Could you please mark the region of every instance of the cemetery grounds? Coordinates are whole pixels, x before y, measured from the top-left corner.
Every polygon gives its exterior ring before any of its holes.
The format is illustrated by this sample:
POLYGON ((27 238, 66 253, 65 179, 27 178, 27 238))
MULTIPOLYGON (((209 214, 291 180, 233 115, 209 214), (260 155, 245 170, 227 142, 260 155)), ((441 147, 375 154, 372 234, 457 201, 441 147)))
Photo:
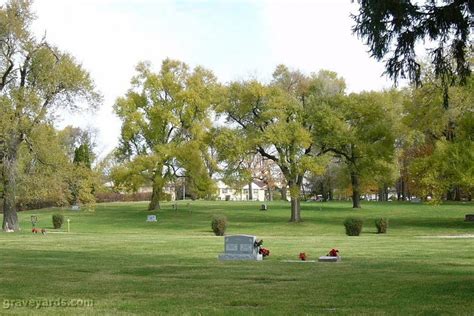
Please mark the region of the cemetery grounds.
POLYGON ((148 314, 210 315, 217 314, 245 315, 254 314, 379 314, 474 315, 474 222, 464 222, 464 215, 474 213, 474 203, 456 203, 433 206, 420 204, 365 202, 361 210, 353 210, 350 203, 336 202, 302 202, 302 223, 289 223, 289 204, 284 202, 269 202, 267 211, 259 211, 260 202, 234 202, 190 201, 179 203, 176 211, 170 203, 164 203, 160 211, 148 212, 146 203, 121 203, 99 204, 94 211, 62 209, 37 210, 19 213, 22 232, 0 234, 0 314, 77 315, 111 314, 115 315, 148 314), (230 222, 226 234, 248 234, 264 240, 264 247, 270 250, 270 256, 261 261, 218 261, 217 256, 224 251, 224 237, 213 236, 210 225, 213 214, 225 214, 230 222), (299 253, 305 252, 310 260, 316 260, 333 248, 338 248, 343 262, 335 263, 297 262, 299 253), (349 215, 365 219, 362 234, 357 237, 345 236, 343 222, 349 215), (70 233, 66 223, 58 230, 52 229, 51 215, 59 213, 70 219, 70 233), (388 234, 377 234, 374 220, 381 217, 389 218, 388 234), (46 228, 46 235, 31 233, 30 216, 38 216, 37 227, 46 228), (157 222, 145 222, 149 214, 157 214, 157 222))

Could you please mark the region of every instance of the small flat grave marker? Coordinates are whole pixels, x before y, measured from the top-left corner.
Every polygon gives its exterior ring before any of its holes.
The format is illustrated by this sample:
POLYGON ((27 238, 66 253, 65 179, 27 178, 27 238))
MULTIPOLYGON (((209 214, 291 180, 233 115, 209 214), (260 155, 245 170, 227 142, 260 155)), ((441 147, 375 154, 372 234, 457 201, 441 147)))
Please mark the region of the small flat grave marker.
POLYGON ((334 257, 336 256, 323 256, 319 257, 318 261, 321 262, 339 262, 341 261, 341 257, 340 256, 334 257))
POLYGON ((255 260, 259 261, 263 259, 262 255, 258 253, 260 248, 255 246, 256 238, 255 236, 247 235, 235 235, 233 236, 226 236, 225 238, 224 253, 220 254, 219 257, 220 260, 255 260))
POLYGON ((148 215, 147 218, 147 222, 157 222, 157 216, 155 215, 148 215))

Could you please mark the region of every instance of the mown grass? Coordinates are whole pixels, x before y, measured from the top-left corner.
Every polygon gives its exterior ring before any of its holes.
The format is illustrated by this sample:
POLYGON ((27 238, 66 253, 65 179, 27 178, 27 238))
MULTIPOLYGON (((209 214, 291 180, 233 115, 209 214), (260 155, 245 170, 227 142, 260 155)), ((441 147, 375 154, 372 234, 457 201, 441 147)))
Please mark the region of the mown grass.
POLYGON ((474 223, 464 222, 464 214, 474 213, 474 204, 450 204, 435 206, 401 203, 366 203, 361 210, 352 210, 349 203, 303 203, 303 223, 289 223, 289 204, 282 202, 269 202, 269 212, 258 211, 259 203, 216 202, 179 203, 178 211, 174 211, 169 203, 158 211, 158 223, 147 223, 146 203, 115 203, 98 205, 95 212, 60 210, 41 210, 20 213, 22 233, 0 234, 0 298, 3 304, 0 313, 29 314, 111 314, 118 315, 141 314, 238 314, 375 314, 474 315, 474 237, 474 223), (225 214, 229 220, 228 234, 252 234, 264 239, 264 247, 269 248, 272 254, 262 262, 219 262, 216 257, 223 249, 223 237, 213 236, 210 225, 213 214, 225 214), (36 307, 6 306, 22 300, 36 300, 40 302, 59 299, 70 300, 76 299, 93 300, 93 307, 36 307), (342 263, 291 263, 283 260, 294 259, 304 250, 312 260, 326 253, 330 248, 338 248, 343 258, 342 263), (348 215, 365 219, 363 231, 360 237, 346 237, 342 222, 348 215), (52 229, 51 215, 60 212, 71 220, 71 232, 66 232, 67 223, 60 231, 52 229), (374 220, 382 216, 390 219, 388 234, 377 235, 374 220), (47 236, 31 234, 30 215, 38 215, 38 226, 48 229, 47 236), (446 236, 464 236, 464 238, 443 238, 446 236))

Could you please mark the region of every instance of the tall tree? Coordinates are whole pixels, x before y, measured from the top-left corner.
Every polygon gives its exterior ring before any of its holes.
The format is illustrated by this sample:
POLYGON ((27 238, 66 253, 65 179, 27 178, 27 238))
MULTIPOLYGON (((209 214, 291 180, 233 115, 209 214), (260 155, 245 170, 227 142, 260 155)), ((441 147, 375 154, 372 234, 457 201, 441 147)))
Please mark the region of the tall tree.
POLYGON ((472 39, 471 32, 474 25, 473 19, 474 5, 471 0, 447 0, 443 1, 429 0, 422 1, 408 0, 401 1, 397 0, 384 1, 374 0, 358 0, 360 6, 358 14, 352 16, 356 24, 352 29, 370 48, 371 55, 378 60, 386 58, 385 71, 395 82, 399 78, 407 78, 418 85, 421 81, 421 66, 417 60, 416 47, 420 42, 429 42, 436 46, 428 51, 434 68, 436 76, 442 80, 445 86, 453 83, 459 79, 463 84, 472 71, 468 56, 472 51, 472 39))
POLYGON ((92 155, 92 151, 87 143, 79 145, 80 146, 75 149, 73 162, 78 165, 82 164, 89 169, 91 168, 92 155))
POLYGON ((30 28, 35 16, 31 10, 31 1, 25 0, 11 0, 0 7, 0 112, 6 125, 2 126, 0 136, 0 155, 2 159, 3 199, 4 206, 3 213, 3 229, 19 230, 15 199, 17 188, 17 165, 19 157, 19 149, 23 143, 29 144, 29 148, 34 148, 31 143, 32 136, 35 132, 36 128, 49 119, 51 111, 60 108, 77 109, 76 102, 79 97, 85 100, 84 104, 97 105, 101 98, 94 90, 94 85, 88 74, 74 59, 71 55, 62 52, 44 39, 38 40, 33 36, 30 28))
POLYGON ((397 98, 395 93, 364 92, 360 94, 352 94, 346 97, 342 97, 336 102, 321 104, 316 110, 315 116, 320 123, 314 129, 314 137, 323 152, 331 152, 345 164, 350 175, 352 191, 353 208, 360 208, 361 183, 362 179, 386 172, 388 164, 393 162, 395 134, 395 117, 393 105, 397 98))
POLYGON ((256 81, 236 82, 231 83, 228 88, 227 101, 219 108, 219 112, 225 115, 228 121, 236 126, 234 131, 237 136, 232 138, 238 143, 230 143, 227 147, 232 150, 242 150, 250 154, 258 154, 267 159, 274 161, 281 170, 290 189, 291 203, 291 213, 290 222, 301 222, 300 201, 301 189, 305 173, 309 171, 321 172, 322 167, 316 158, 320 153, 314 145, 311 133, 316 123, 313 118, 315 106, 325 98, 344 93, 345 83, 333 73, 323 72, 307 76, 298 71, 291 71, 285 65, 280 65, 274 70, 272 83, 266 85, 256 81))
POLYGON ((195 185, 203 191, 205 186, 211 185, 208 172, 204 166, 203 151, 208 149, 203 144, 207 133, 211 126, 209 112, 217 96, 218 86, 215 76, 209 71, 201 67, 197 67, 192 70, 184 63, 179 61, 167 59, 162 64, 160 71, 156 73, 152 71, 150 63, 140 63, 136 68, 137 74, 132 80, 132 86, 125 96, 117 99, 114 109, 118 116, 123 120, 119 152, 124 159, 125 163, 114 170, 115 181, 133 189, 145 184, 151 184, 153 189, 149 209, 153 210, 158 209, 164 186, 178 176, 192 177, 195 185))
POLYGON ((443 100, 443 92, 439 87, 439 80, 434 80, 430 76, 426 76, 423 86, 412 90, 411 97, 405 104, 404 122, 413 135, 408 140, 405 150, 406 155, 411 154, 411 160, 406 167, 411 176, 414 192, 421 197, 431 196, 435 201, 440 201, 447 191, 447 199, 460 199, 461 189, 472 196, 473 182, 474 176, 472 166, 473 145, 472 140, 473 136, 474 88, 474 81, 472 76, 468 78, 466 84, 462 86, 453 86, 449 88, 450 101, 449 107, 445 107, 443 100))

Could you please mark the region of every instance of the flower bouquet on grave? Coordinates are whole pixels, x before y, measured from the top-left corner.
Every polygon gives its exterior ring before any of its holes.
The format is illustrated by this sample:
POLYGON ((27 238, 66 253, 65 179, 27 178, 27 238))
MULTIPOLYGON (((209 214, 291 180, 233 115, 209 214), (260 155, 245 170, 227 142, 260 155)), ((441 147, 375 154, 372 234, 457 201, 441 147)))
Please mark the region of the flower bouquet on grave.
POLYGON ((261 247, 263 244, 263 240, 256 240, 254 244, 254 247, 258 249, 258 253, 265 257, 270 255, 270 251, 268 249, 261 247))
POLYGON ((305 261, 307 258, 307 256, 305 252, 301 252, 299 255, 299 259, 303 261, 305 261))
POLYGON ((268 249, 264 248, 260 248, 259 251, 260 255, 261 253, 263 257, 269 256, 270 255, 270 251, 268 249))
POLYGON ((339 250, 332 248, 334 249, 331 249, 327 255, 327 256, 332 257, 338 257, 339 255, 339 250))

